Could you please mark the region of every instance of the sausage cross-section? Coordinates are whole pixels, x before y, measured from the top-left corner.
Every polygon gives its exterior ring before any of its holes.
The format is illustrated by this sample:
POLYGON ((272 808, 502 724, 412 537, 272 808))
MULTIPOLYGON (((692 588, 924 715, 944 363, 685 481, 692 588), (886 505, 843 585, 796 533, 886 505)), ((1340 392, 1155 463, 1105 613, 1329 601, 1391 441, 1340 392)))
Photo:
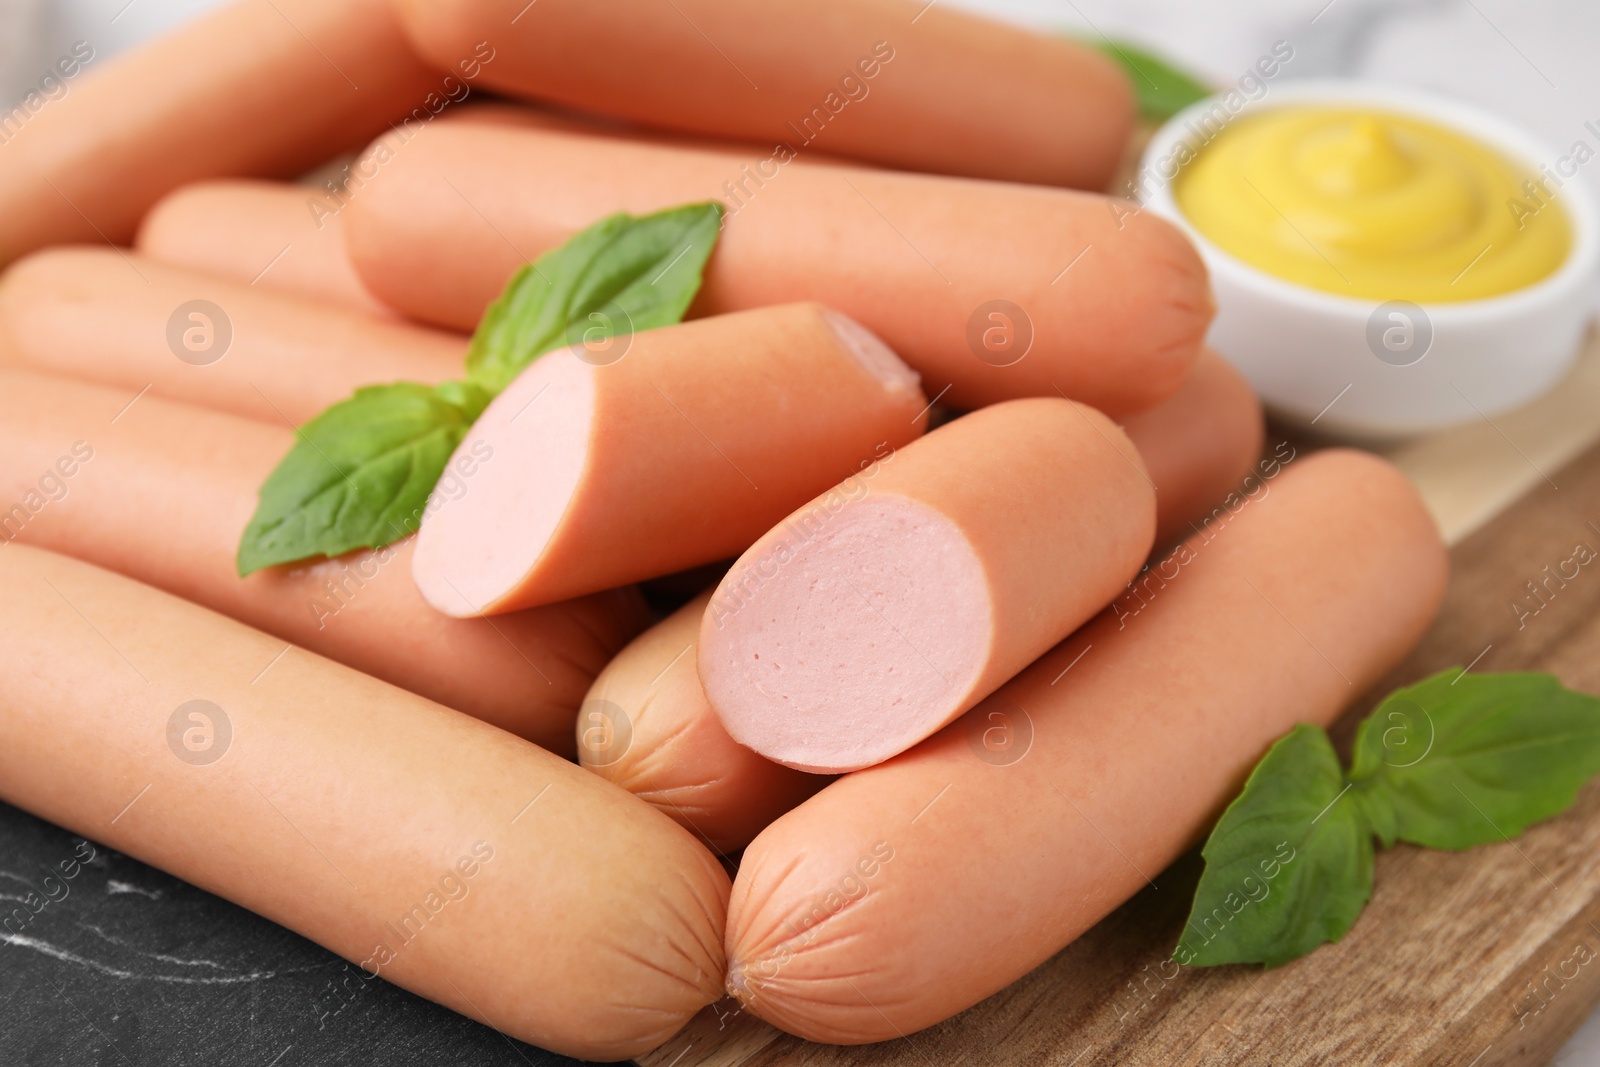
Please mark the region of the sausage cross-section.
MULTIPOLYGON (((651 803, 724 853, 738 853, 766 826, 826 784, 827 779, 778 764, 733 741, 708 702, 697 671, 699 631, 713 592, 709 590, 629 644, 598 676, 579 715, 578 750, 582 765, 651 803)), ((1231 510, 1260 495, 1267 475, 1276 475, 1281 459, 1277 454, 1257 466, 1263 430, 1260 406, 1237 372, 1215 353, 1207 352, 1182 390, 1167 403, 1124 422, 1128 438, 1143 458, 1156 494, 1158 543, 1169 543, 1192 524, 1210 526, 1228 519, 1231 510), (1253 473, 1255 484, 1230 499, 1227 494, 1253 473)))
POLYGON ((1185 542, 1120 602, 943 732, 890 762, 843 777, 774 823, 746 849, 737 878, 729 918, 730 990, 756 1014, 790 1033, 830 1043, 867 1043, 912 1033, 961 1011, 1025 974, 1115 908, 1192 845, 1233 796, 1268 745, 1299 722, 1326 724, 1402 658, 1431 622, 1444 593, 1448 561, 1432 521, 1404 475, 1377 458, 1346 450, 1293 459, 1247 507, 1185 542))
POLYGON ((824 773, 854 770, 886 760, 942 728, 1098 612, 1138 570, 1152 547, 1156 499, 1147 473, 1121 430, 1099 412, 1060 398, 1036 398, 990 406, 949 423, 796 511, 739 557, 712 597, 701 631, 698 664, 707 697, 733 738, 757 752, 796 769, 824 773))
POLYGON ((795 505, 923 432, 928 408, 915 375, 875 336, 842 315, 815 305, 791 305, 705 319, 551 352, 539 358, 491 403, 456 451, 459 457, 489 446, 496 454, 461 499, 424 517, 412 568, 424 596, 441 611, 459 616, 500 613, 665 574, 732 556, 745 548, 795 505))
POLYGON ((696 649, 702 620, 711 594, 709 590, 631 642, 599 673, 578 714, 577 747, 581 765, 658 808, 719 852, 736 854, 773 820, 819 790, 829 779, 776 764, 732 740, 706 700, 698 674, 696 649))

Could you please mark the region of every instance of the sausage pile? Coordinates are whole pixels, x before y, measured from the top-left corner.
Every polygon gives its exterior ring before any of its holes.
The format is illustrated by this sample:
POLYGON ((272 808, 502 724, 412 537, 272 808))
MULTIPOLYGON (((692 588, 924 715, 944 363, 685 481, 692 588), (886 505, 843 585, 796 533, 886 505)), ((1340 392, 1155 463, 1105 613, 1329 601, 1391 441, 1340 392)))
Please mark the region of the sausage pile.
POLYGON ((1117 67, 1092 49, 910 0, 238 0, 162 40, 83 75, 0 152, 0 720, 0 797, 283 923, 379 976, 525 1040, 584 1059, 619 1060, 658 1048, 703 1007, 729 994, 771 1024, 818 1042, 877 1042, 936 1024, 1016 980, 1087 929, 1198 840, 1270 742, 1297 722, 1327 723, 1416 643, 1443 598, 1446 559, 1431 521, 1403 476, 1365 453, 1264 448, 1261 409, 1245 382, 1202 342, 1213 311, 1202 261, 1174 227, 1102 195, 1132 132, 1133 94, 1117 67), (360 387, 404 379, 432 386, 458 376, 470 333, 518 270, 604 217, 698 202, 720 202, 723 225, 686 323, 629 334, 604 361, 576 346, 542 355, 491 401, 454 449, 414 539, 238 576, 234 557, 263 485, 306 422, 360 387))

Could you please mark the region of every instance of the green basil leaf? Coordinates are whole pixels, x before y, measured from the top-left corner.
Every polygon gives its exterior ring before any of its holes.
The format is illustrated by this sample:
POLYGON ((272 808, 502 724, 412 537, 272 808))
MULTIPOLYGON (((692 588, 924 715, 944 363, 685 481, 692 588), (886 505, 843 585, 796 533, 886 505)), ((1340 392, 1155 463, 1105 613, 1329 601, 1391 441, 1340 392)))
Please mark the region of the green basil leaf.
POLYGON ((1600 698, 1565 689, 1553 675, 1532 673, 1469 674, 1454 667, 1388 696, 1358 729, 1351 777, 1385 845, 1400 840, 1431 848, 1458 850, 1514 838, 1532 825, 1571 807, 1581 786, 1600 771, 1600 698))
POLYGON ((1129 76, 1136 92, 1141 116, 1148 121, 1163 122, 1189 106, 1211 95, 1214 91, 1201 81, 1148 51, 1124 42, 1106 39, 1095 46, 1119 63, 1129 76))
POLYGON ((553 349, 679 323, 700 287, 704 266, 718 238, 722 216, 722 205, 712 202, 679 207, 639 218, 619 213, 597 223, 520 271, 486 313, 466 354, 468 379, 492 393, 498 393, 537 357, 553 349))
POLYGON ((520 271, 486 313, 467 351, 467 380, 433 388, 408 382, 369 387, 322 413, 299 430, 295 444, 262 486, 259 505, 241 539, 236 565, 241 576, 269 566, 392 543, 417 530, 428 499, 453 451, 493 397, 537 357, 556 348, 679 323, 699 290, 704 266, 720 233, 722 205, 707 201, 638 218, 620 213, 590 227, 520 271))
POLYGON ((261 487, 258 508, 243 533, 236 562, 241 577, 262 568, 316 556, 336 556, 358 548, 379 547, 401 539, 417 529, 426 503, 451 454, 490 399, 487 392, 473 383, 447 383, 436 388, 405 382, 365 387, 299 428, 294 445, 261 487))
POLYGON ((1324 730, 1303 724, 1275 743, 1251 774, 1241 795, 1228 807, 1202 850, 1205 867, 1186 928, 1173 957, 1181 963, 1203 966, 1255 962, 1277 967, 1345 935, 1372 894, 1374 844, 1361 809, 1347 798, 1339 761, 1324 730))
POLYGON ((1389 695, 1357 729, 1352 770, 1342 775, 1327 735, 1316 727, 1300 726, 1272 747, 1222 818, 1202 851, 1206 864, 1188 925, 1173 957, 1189 965, 1260 961, 1271 966, 1296 958, 1348 931, 1371 893, 1375 836, 1388 846, 1400 840, 1426 847, 1456 850, 1510 839, 1573 805, 1582 786, 1600 771, 1600 697, 1574 692, 1546 673, 1471 674, 1452 668, 1389 695))

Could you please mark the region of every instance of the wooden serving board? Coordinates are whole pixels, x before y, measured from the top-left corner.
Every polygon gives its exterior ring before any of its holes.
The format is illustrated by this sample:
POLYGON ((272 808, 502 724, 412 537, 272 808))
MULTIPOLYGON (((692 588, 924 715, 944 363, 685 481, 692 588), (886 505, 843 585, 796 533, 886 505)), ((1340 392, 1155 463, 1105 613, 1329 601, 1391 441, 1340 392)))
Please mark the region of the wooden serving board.
MULTIPOLYGON (((640 1062, 646 1067, 938 1067, 957 1063, 1039 1067, 1168 1067, 1172 1065, 1452 1064, 1469 1067, 1546 1063, 1600 1000, 1600 782, 1595 782, 1572 811, 1511 841, 1457 854, 1401 847, 1379 854, 1373 900, 1345 939, 1275 971, 1239 966, 1194 970, 1169 963, 1202 868, 1197 853, 1184 857, 1146 889, 1036 971, 965 1013, 903 1040, 855 1048, 815 1045, 781 1033, 725 1003, 710 1007, 667 1045, 640 1062)), ((1600 348, 1597 341, 1562 388, 1520 411, 1385 450, 1417 483, 1452 547, 1453 578, 1441 616, 1419 648, 1384 682, 1352 707, 1333 733, 1346 752, 1354 725, 1384 693, 1451 665, 1472 663, 1476 671, 1547 670, 1573 687, 1600 694, 1600 561, 1587 566, 1530 614, 1511 606, 1581 543, 1600 553, 1600 348)))

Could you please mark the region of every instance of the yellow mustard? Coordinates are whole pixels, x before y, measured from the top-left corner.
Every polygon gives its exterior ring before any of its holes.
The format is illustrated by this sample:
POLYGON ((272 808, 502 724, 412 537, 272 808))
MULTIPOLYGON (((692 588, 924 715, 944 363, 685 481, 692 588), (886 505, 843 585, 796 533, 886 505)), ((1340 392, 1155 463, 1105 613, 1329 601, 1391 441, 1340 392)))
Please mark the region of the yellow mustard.
POLYGON ((1536 175, 1493 148, 1441 126, 1411 117, 1364 110, 1307 106, 1276 109, 1239 120, 1198 151, 1179 174, 1174 191, 1180 209, 1199 231, 1227 253, 1275 276, 1313 288, 1357 298, 1427 302, 1463 301, 1505 294, 1540 281, 1557 270, 1569 254, 1572 230, 1560 204, 1531 183, 1536 175))

